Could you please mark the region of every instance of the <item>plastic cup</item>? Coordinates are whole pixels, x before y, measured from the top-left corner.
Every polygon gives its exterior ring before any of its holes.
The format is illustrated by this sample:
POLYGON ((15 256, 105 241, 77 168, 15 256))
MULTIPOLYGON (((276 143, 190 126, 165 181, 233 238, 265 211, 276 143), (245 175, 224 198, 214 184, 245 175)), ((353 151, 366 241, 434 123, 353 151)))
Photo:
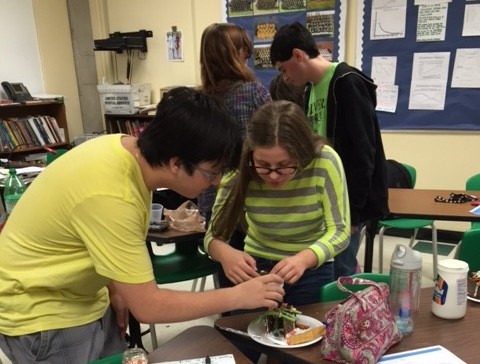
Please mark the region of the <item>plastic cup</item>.
POLYGON ((150 223, 152 225, 160 225, 163 217, 163 205, 158 203, 153 203, 151 208, 150 223))

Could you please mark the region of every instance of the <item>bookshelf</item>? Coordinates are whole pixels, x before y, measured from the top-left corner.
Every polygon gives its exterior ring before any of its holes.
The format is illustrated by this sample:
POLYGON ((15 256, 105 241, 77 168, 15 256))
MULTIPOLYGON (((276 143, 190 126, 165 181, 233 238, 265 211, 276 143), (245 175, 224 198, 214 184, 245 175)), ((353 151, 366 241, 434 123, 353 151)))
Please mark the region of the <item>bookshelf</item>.
POLYGON ((55 149, 69 146, 69 140, 64 101, 35 101, 24 104, 10 104, 0 105, 0 157, 7 158, 14 160, 20 160, 29 154, 44 152, 43 146, 55 149))
POLYGON ((104 114, 106 126, 107 133, 120 133, 129 134, 134 136, 138 136, 143 129, 154 117, 154 115, 142 114, 134 114, 130 115, 122 114, 104 114))

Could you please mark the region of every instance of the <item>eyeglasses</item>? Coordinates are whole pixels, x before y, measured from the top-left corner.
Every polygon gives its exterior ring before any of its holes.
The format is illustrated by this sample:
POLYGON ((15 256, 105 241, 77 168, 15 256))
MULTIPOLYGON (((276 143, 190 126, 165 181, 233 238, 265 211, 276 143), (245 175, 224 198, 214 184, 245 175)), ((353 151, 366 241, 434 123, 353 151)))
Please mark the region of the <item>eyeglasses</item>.
POLYGON ((454 193, 450 193, 450 194, 449 198, 445 198, 441 196, 436 196, 434 200, 437 202, 449 203, 453 203, 455 204, 468 202, 473 201, 477 201, 478 197, 473 195, 469 195, 461 193, 459 194, 454 193))
POLYGON ((225 169, 223 169, 216 171, 212 171, 204 169, 196 165, 192 165, 192 166, 194 169, 199 171, 201 175, 211 182, 220 177, 225 173, 225 169))
POLYGON ((293 175, 298 170, 298 166, 289 166, 273 168, 268 167, 258 166, 252 165, 252 166, 259 175, 269 175, 273 172, 277 173, 278 175, 285 176, 293 175))

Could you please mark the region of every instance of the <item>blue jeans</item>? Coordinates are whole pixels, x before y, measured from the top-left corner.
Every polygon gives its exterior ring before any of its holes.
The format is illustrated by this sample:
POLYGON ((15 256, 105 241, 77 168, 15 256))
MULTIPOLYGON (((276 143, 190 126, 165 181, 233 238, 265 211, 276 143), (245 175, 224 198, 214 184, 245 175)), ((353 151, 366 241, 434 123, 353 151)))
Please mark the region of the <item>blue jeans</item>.
POLYGON ((360 236, 362 228, 366 224, 362 223, 354 227, 356 232, 350 235, 350 242, 347 248, 334 258, 334 271, 335 275, 334 279, 337 280, 341 276, 351 276, 357 272, 357 266, 358 262, 356 257, 359 249, 360 241, 360 236))

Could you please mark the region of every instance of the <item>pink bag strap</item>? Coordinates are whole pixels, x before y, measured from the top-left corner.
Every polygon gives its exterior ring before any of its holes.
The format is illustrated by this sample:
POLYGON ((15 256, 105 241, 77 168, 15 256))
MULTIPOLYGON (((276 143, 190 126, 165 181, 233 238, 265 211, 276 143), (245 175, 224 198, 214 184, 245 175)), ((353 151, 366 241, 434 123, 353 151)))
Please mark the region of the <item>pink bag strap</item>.
POLYGON ((343 284, 352 285, 361 285, 374 286, 382 295, 383 297, 384 293, 384 292, 377 282, 371 280, 355 277, 348 276, 338 277, 336 285, 342 291, 348 293, 352 295, 356 295, 354 291, 352 291, 343 285, 343 284))

